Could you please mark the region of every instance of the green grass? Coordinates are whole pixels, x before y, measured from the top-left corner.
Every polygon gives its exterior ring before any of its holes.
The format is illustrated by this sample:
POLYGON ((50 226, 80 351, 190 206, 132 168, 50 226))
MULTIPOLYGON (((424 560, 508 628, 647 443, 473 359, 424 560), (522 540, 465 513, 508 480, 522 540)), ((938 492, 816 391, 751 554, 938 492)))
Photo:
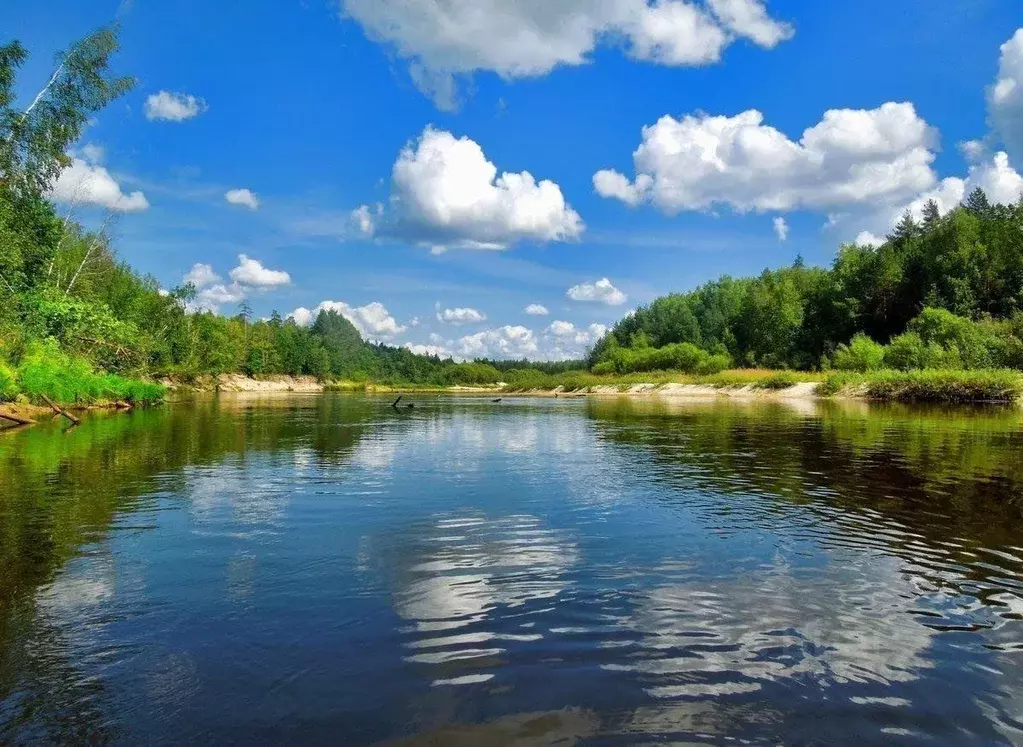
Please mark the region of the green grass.
POLYGON ((841 394, 888 401, 964 403, 977 402, 1012 402, 1023 396, 1023 374, 1013 370, 921 370, 905 372, 885 370, 863 373, 841 372, 828 373, 783 371, 760 369, 737 369, 709 375, 688 375, 680 372, 666 371, 597 375, 587 371, 574 371, 554 375, 531 371, 523 371, 504 388, 507 392, 549 391, 559 388, 568 392, 586 391, 596 387, 612 387, 623 393, 636 384, 684 384, 705 385, 723 389, 746 387, 769 390, 785 389, 800 383, 819 383, 818 393, 825 396, 841 394))
POLYGON ((1023 393, 1023 375, 1019 371, 994 369, 972 370, 933 370, 900 371, 886 370, 864 373, 839 372, 831 374, 820 388, 820 394, 831 395, 843 393, 854 394, 885 401, 966 403, 975 402, 1012 402, 1018 400, 1023 393))
POLYGON ((30 345, 17 369, 17 388, 33 402, 42 402, 45 396, 57 403, 70 406, 95 404, 106 401, 121 401, 136 405, 154 404, 163 400, 166 392, 165 387, 156 383, 122 377, 118 375, 96 372, 86 360, 64 354, 54 342, 49 342, 30 345))

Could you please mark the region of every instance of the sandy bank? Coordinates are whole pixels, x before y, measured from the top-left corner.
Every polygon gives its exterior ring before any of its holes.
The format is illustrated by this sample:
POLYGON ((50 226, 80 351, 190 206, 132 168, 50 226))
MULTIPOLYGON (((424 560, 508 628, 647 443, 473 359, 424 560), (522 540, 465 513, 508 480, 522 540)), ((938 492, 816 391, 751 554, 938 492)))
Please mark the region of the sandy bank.
POLYGON ((218 391, 231 392, 289 392, 312 393, 324 391, 325 385, 312 376, 271 376, 263 378, 255 378, 239 374, 223 374, 218 376, 202 376, 190 381, 182 381, 171 378, 164 379, 159 382, 172 391, 188 390, 206 392, 218 391))
POLYGON ((553 390, 534 390, 514 393, 518 395, 536 396, 581 397, 589 396, 624 397, 696 398, 725 397, 739 399, 766 399, 773 400, 796 399, 817 399, 821 397, 817 394, 818 382, 802 382, 783 389, 770 389, 748 385, 739 387, 716 387, 711 385, 671 383, 664 384, 640 383, 631 385, 626 388, 608 385, 590 387, 584 390, 568 391, 561 387, 553 390))

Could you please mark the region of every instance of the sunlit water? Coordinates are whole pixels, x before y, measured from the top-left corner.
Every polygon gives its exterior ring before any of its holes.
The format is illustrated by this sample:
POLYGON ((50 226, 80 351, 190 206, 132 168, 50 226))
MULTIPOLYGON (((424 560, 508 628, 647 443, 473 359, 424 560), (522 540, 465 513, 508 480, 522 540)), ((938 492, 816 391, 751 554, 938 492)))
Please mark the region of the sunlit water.
POLYGON ((68 434, 55 425, 0 434, 0 742, 216 743, 482 745, 705 743, 1023 743, 1023 417, 1013 410, 911 410, 845 405, 567 400, 415 398, 416 409, 394 411, 385 400, 341 395, 208 400, 122 415, 92 416, 68 434))

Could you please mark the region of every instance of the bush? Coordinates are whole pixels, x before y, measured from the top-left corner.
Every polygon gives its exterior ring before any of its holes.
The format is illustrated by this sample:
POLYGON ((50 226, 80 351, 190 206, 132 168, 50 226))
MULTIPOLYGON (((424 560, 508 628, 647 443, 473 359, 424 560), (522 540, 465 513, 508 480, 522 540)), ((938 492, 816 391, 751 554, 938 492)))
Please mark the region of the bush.
POLYGON ((62 352, 54 339, 50 338, 43 342, 29 345, 18 369, 18 377, 22 391, 33 400, 40 401, 45 396, 56 402, 69 405, 91 404, 99 400, 125 401, 135 404, 151 404, 163 400, 165 388, 158 384, 129 379, 116 375, 95 373, 87 361, 62 352))
POLYGON ((690 374, 711 374, 730 368, 732 361, 728 356, 720 353, 711 355, 706 351, 690 343, 676 343, 657 348, 648 347, 632 348, 611 348, 607 353, 605 359, 595 364, 592 369, 593 373, 605 375, 612 373, 629 373, 672 370, 690 374))
POLYGON ((449 367, 445 373, 447 379, 451 384, 468 385, 493 385, 501 381, 501 373, 492 365, 474 362, 457 364, 449 367))
MULTIPOLYGON (((958 358, 959 367, 967 369, 977 369, 991 366, 992 358, 989 348, 995 345, 995 337, 983 329, 981 325, 943 309, 933 308, 926 308, 908 324, 908 331, 917 333, 925 344, 937 344, 943 350, 958 358)), ((955 363, 952 359, 945 363, 955 363)))
POLYGON ((885 348, 864 334, 860 333, 854 336, 848 345, 842 344, 837 347, 832 359, 832 364, 835 369, 842 371, 848 371, 863 372, 879 370, 884 368, 885 348))
POLYGON ((906 402, 935 402, 958 403, 981 402, 1011 402, 1017 400, 1023 390, 1023 378, 1018 371, 989 369, 976 371, 954 370, 915 370, 906 372, 889 370, 865 374, 845 373, 832 374, 818 391, 823 394, 835 394, 846 389, 853 389, 873 399, 906 402))
POLYGON ((12 369, 2 362, 0 362, 0 401, 11 401, 19 394, 20 390, 16 381, 15 373, 12 369))
POLYGON ((703 375, 713 375, 729 369, 732 365, 732 360, 727 354, 719 353, 708 356, 706 360, 701 363, 696 370, 696 373, 703 375))

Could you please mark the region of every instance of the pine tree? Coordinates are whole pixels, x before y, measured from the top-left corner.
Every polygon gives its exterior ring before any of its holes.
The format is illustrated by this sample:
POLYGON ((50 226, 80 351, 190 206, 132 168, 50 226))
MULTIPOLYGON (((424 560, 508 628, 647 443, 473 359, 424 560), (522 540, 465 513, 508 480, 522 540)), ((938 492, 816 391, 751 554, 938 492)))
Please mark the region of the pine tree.
POLYGON ((941 218, 940 208, 935 200, 929 199, 923 207, 923 226, 926 231, 934 230, 941 218))
POLYGON ((913 216, 911 211, 907 209, 904 213, 900 221, 895 228, 892 233, 887 236, 888 240, 894 242, 901 242, 919 235, 920 229, 913 216))
POLYGON ((965 210, 976 217, 984 217, 990 214, 991 210, 991 205, 984 190, 978 187, 969 195, 965 204, 965 210))

